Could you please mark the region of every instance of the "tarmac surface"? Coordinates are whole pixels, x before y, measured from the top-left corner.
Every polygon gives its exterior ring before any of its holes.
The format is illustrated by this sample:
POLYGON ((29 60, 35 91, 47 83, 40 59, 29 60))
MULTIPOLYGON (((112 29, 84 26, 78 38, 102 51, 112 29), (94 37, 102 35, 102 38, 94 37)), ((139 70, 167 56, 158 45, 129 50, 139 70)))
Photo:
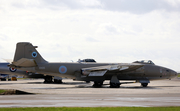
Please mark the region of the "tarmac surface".
MULTIPOLYGON (((92 87, 93 82, 87 83, 79 81, 75 81, 68 79, 64 79, 62 84, 44 84, 42 79, 29 80, 7 81, 0 81, 0 89, 12 89, 19 90, 35 94, 21 95, 0 95, 0 107, 119 107, 124 106, 133 107, 141 107, 164 106, 180 106, 180 78, 176 78, 171 80, 167 80, 149 81, 151 82, 148 87, 144 87, 140 86, 140 83, 122 84, 120 88, 109 88, 109 85, 103 85, 101 88, 96 88, 92 87)), ((105 81, 105 84, 110 83, 107 81, 105 81)))

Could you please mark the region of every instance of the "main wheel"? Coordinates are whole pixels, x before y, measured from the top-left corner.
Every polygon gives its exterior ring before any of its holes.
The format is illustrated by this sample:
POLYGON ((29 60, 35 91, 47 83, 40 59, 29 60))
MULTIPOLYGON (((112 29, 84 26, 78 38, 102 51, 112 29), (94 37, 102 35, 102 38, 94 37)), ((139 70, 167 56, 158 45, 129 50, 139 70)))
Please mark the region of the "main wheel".
POLYGON ((119 85, 121 84, 117 83, 110 82, 110 88, 119 88, 121 86, 119 85))
POLYGON ((44 83, 53 83, 52 78, 52 76, 45 76, 45 78, 43 79, 45 79, 44 83))
POLYGON ((148 83, 141 83, 141 86, 146 87, 147 87, 148 83))
POLYGON ((98 82, 100 81, 94 81, 93 87, 101 87, 103 85, 103 81, 98 82))
POLYGON ((62 80, 56 79, 54 79, 54 83, 62 84, 63 83, 62 80))
POLYGON ((86 83, 90 83, 90 81, 86 81, 86 83))

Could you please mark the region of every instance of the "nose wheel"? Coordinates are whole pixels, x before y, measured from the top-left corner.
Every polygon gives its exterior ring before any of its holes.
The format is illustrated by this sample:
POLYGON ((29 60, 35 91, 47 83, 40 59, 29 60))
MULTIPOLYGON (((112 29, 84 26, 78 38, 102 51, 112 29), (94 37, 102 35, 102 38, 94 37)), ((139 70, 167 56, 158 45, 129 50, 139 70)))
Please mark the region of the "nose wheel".
POLYGON ((148 86, 148 83, 141 83, 141 86, 146 87, 148 86))

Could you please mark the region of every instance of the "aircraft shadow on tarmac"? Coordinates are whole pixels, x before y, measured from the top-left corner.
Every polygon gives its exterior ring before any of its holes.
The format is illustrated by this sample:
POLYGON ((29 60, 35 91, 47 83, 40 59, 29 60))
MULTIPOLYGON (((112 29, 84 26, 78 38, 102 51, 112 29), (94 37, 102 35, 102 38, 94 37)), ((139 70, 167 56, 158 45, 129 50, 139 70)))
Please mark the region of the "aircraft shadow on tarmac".
POLYGON ((134 86, 130 87, 123 86, 119 88, 111 88, 108 86, 96 87, 85 85, 87 86, 83 85, 77 85, 79 86, 69 87, 49 87, 43 88, 45 87, 41 88, 30 88, 33 89, 70 89, 83 88, 93 88, 98 89, 102 88, 100 89, 104 88, 115 89, 145 89, 143 90, 150 89, 162 89, 159 87, 146 87, 136 86, 132 87, 134 86))
MULTIPOLYGON (((161 89, 161 87, 180 87, 180 86, 149 86, 145 87, 139 86, 128 86, 122 85, 124 86, 120 86, 120 89, 161 89)), ((91 85, 80 85, 74 87, 78 88, 109 88, 111 87, 107 84, 105 85, 104 85, 101 87, 94 87, 91 85)), ((119 89, 117 88, 111 88, 114 89, 119 89)))
POLYGON ((90 83, 82 82, 70 82, 56 83, 50 83, 36 82, 31 82, 17 83, 10 83, 6 82, 8 83, 2 82, 4 83, 0 83, 0 85, 6 85, 19 84, 55 84, 62 85, 60 84, 65 85, 71 85, 84 84, 88 84, 90 83))
MULTIPOLYGON (((125 86, 120 86, 120 90, 121 89, 157 89, 157 87, 149 87, 135 86, 127 86, 129 87, 125 86)), ((74 86, 77 88, 110 88, 110 86, 106 85, 104 85, 101 87, 85 86, 80 85, 78 86, 74 86)), ((114 89, 119 89, 119 88, 111 88, 114 89)), ((158 89, 159 89, 159 88, 158 87, 158 89)))
MULTIPOLYGON (((80 82, 64 82, 60 84, 56 83, 51 83, 35 82, 27 82, 23 83, 0 83, 0 85, 5 85, 20 84, 54 84, 61 85, 58 87, 51 88, 53 87, 47 88, 49 87, 45 88, 32 88, 35 89, 65 89, 80 88, 110 88, 109 84, 105 84, 101 87, 95 87, 91 86, 93 85, 92 83, 80 82), (66 86, 71 85, 75 85, 77 86, 69 87, 62 87, 60 86, 63 85, 68 85, 66 86)), ((180 86, 150 86, 150 85, 146 87, 138 86, 130 86, 122 85, 121 84, 120 89, 157 89, 161 89, 161 87, 180 87, 180 86)), ((119 89, 119 88, 111 88, 114 89, 119 89)))
POLYGON ((23 83, 0 83, 0 85, 6 85, 19 84, 60 84, 58 85, 62 84, 66 85, 70 85, 83 84, 87 84, 89 83, 81 82, 75 82, 61 83, 50 83, 36 82, 27 82, 23 83))
POLYGON ((19 84, 45 84, 41 82, 27 82, 25 83, 0 83, 0 85, 6 85, 19 84))
MULTIPOLYGON (((82 82, 63 82, 62 84, 70 85, 83 84, 88 84, 90 83, 82 82)), ((57 84, 59 83, 55 83, 53 84, 57 84)))
POLYGON ((37 82, 28 82, 23 84, 55 84, 62 85, 60 84, 65 85, 71 85, 84 84, 89 84, 85 82, 70 82, 56 83, 51 83, 37 82))

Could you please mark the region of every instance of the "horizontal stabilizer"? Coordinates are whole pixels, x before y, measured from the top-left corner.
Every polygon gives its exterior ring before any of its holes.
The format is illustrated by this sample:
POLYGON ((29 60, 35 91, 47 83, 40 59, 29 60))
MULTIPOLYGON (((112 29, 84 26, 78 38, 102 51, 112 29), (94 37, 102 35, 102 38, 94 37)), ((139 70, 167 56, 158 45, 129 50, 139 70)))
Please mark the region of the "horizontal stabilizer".
POLYGON ((21 59, 15 62, 12 62, 12 65, 19 67, 33 67, 37 66, 37 65, 34 59, 30 59, 22 58, 21 59))
POLYGON ((14 61, 11 59, 2 59, 9 63, 12 63, 14 61))

